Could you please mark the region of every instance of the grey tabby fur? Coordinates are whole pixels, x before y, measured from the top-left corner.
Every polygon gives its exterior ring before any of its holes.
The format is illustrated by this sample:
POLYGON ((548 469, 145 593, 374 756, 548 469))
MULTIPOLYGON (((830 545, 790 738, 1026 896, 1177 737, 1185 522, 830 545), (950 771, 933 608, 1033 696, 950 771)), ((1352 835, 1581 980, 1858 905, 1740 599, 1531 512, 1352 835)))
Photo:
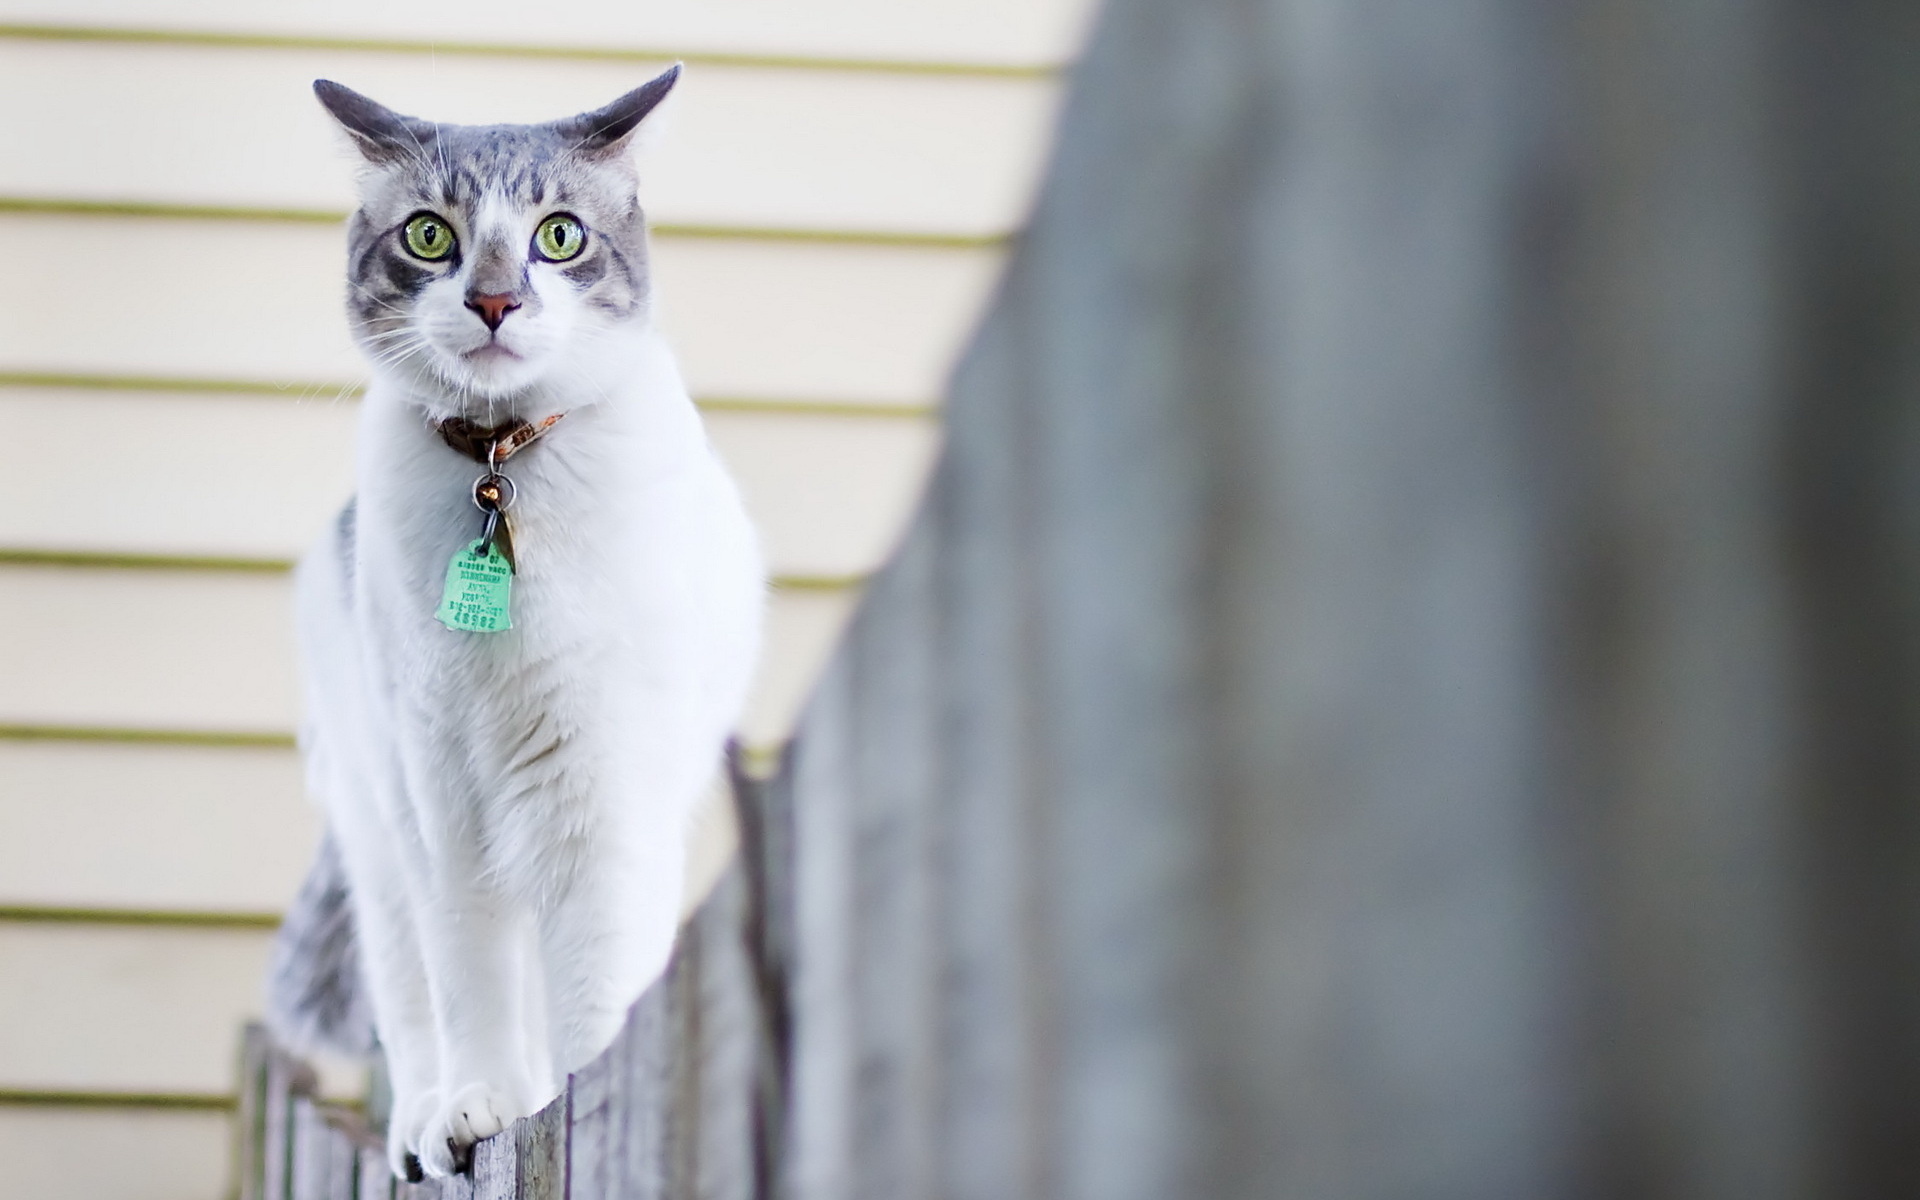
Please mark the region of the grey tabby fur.
MULTIPOLYGON (((340 85, 322 79, 314 84, 316 93, 373 162, 412 162, 415 170, 371 172, 363 178, 362 203, 350 221, 348 233, 348 314, 361 341, 389 368, 406 375, 432 371, 426 358, 385 351, 407 328, 414 300, 439 272, 407 255, 394 231, 418 210, 469 211, 488 195, 529 209, 557 203, 586 217, 594 234, 589 251, 562 272, 597 307, 616 319, 635 316, 649 297, 645 221, 627 175, 594 168, 625 153, 625 138, 665 96, 680 75, 677 66, 599 110, 539 125, 465 126, 435 123, 397 114, 340 85)), ((490 240, 455 253, 477 255, 471 291, 515 294, 524 303, 523 319, 541 311, 537 292, 522 286, 527 264, 523 245, 490 240)), ((422 385, 463 388, 465 380, 422 378, 422 385)))
MULTIPOLYGON (((323 838, 307 876, 276 933, 267 986, 267 1023, 282 1044, 302 1054, 325 1052, 354 1058, 371 1057, 377 1047, 374 1019, 360 961, 348 883, 337 843, 330 831, 323 838)), ((356 507, 349 501, 335 522, 341 545, 350 553, 354 543, 356 507)))
POLYGON ((303 1054, 326 1052, 357 1058, 371 1057, 376 1048, 374 1021, 361 968, 347 883, 336 842, 330 834, 324 838, 313 865, 276 937, 269 976, 268 1023, 281 1043, 303 1054))

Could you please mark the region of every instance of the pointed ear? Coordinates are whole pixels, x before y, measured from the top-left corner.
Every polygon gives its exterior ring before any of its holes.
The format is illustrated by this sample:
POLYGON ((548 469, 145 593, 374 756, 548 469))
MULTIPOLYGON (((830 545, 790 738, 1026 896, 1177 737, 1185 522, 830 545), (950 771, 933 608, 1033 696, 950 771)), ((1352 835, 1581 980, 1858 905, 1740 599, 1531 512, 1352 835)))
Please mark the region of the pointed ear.
POLYGON ((355 145, 370 162, 381 163, 418 156, 425 145, 437 135, 429 123, 394 112, 365 96, 333 81, 322 79, 314 82, 313 89, 320 102, 343 128, 350 134, 355 145))
POLYGON ((555 131, 570 143, 576 151, 591 157, 607 157, 623 149, 646 116, 667 96, 681 74, 682 64, 676 63, 654 79, 599 109, 554 123, 555 131))

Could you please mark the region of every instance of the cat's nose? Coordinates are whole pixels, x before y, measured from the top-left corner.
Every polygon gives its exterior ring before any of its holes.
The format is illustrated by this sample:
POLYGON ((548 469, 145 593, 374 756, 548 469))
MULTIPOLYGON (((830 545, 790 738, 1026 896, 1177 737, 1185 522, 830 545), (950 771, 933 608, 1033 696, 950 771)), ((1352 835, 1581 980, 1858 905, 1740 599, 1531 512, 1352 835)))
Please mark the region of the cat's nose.
POLYGON ((511 293, 470 294, 465 305, 478 315, 490 330, 497 330, 508 314, 521 306, 517 296, 511 293))

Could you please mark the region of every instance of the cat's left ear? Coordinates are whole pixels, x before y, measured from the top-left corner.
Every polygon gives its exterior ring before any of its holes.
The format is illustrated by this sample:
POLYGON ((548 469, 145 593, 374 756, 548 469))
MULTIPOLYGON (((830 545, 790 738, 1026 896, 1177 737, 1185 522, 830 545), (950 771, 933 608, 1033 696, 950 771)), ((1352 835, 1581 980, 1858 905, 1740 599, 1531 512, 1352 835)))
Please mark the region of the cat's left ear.
POLYGON ((379 163, 424 157, 427 147, 437 139, 437 129, 430 123, 402 115, 351 89, 330 80, 314 80, 313 90, 321 103, 349 135, 356 146, 369 161, 379 163))
POLYGON ((555 122, 556 131, 571 143, 574 150, 590 157, 607 157, 624 150, 645 117, 664 100, 681 75, 682 64, 676 63, 654 79, 599 109, 555 122))

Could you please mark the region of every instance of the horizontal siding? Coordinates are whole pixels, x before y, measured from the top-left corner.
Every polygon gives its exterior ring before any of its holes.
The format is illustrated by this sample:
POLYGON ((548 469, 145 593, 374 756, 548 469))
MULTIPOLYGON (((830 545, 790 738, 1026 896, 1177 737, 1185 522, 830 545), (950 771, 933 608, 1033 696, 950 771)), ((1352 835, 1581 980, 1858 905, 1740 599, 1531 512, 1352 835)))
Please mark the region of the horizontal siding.
POLYGON ((776 574, 833 577, 862 575, 879 565, 903 529, 938 445, 938 428, 932 421, 842 416, 825 418, 786 414, 717 412, 706 414, 706 427, 739 482, 776 574))
MULTIPOLYGON (((0 548, 292 559, 306 549, 351 490, 356 402, 327 398, 215 396, 0 387, 0 424, 18 444, 37 448, 13 466, 9 486, 15 499, 0 508, 0 548), (128 484, 154 471, 156 441, 165 443, 163 482, 132 500, 128 484)), ((933 450, 936 432, 930 421, 724 411, 707 414, 707 427, 741 484, 776 575, 856 576, 876 566, 897 533, 933 450)))
POLYGON ((241 1021, 260 1012, 261 987, 272 934, 266 931, 105 926, 89 927, 0 922, 0 1037, 0 1089, 215 1094, 232 1091, 232 1049, 241 1021))
MULTIPOLYGON (((543 119, 602 104, 681 54, 690 70, 645 140, 642 199, 654 224, 659 311, 720 451, 738 474, 779 575, 860 577, 883 557, 906 516, 939 436, 932 420, 881 414, 930 410, 1025 211, 1061 84, 1049 71, 1072 53, 1088 0, 740 0, 582 1, 556 20, 505 0, 475 0, 455 13, 367 0, 182 0, 0 0, 0 105, 60 119, 0 122, 0 257, 19 286, 0 296, 0 420, 22 446, 0 520, 0 619, 17 634, 0 644, 0 726, 290 733, 295 711, 287 578, 276 571, 27 566, 8 552, 286 560, 300 553, 349 489, 354 401, 336 395, 367 376, 340 317, 341 229, 355 162, 309 94, 313 77, 334 77, 405 110, 460 121, 543 119), (588 49, 582 59, 459 52, 488 41, 588 49), (277 396, 181 391, 193 381, 293 387, 277 396), (99 386, 23 387, 33 374, 93 378, 99 386), (374 46, 262 44, 257 39, 355 39, 374 46), (20 29, 31 24, 92 27, 102 38, 20 29)), ((290 748, 21 739, 0 729, 0 1150, 9 1196, 211 1199, 227 1190, 226 1119, 219 1113, 23 1105, 28 1093, 228 1093, 237 1020, 257 1010, 265 931, 74 921, 84 912, 273 914, 303 873, 320 818, 302 799, 298 759, 290 748)), ((853 604, 852 590, 788 590, 774 598, 768 655, 744 734, 762 747, 781 738, 853 604)), ((728 807, 713 803, 695 832, 690 892, 703 891, 735 842, 728 807)))
POLYGON ((888 403, 935 403, 945 389, 946 377, 998 276, 1002 255, 997 251, 665 239, 656 242, 659 317, 696 395, 888 403))
POLYGON ((87 392, 73 389, 0 388, 0 424, 38 450, 18 461, 19 500, 0 509, 0 547, 167 554, 196 554, 293 558, 309 546, 353 488, 352 439, 358 405, 337 399, 87 392), (156 441, 165 444, 163 484, 134 492, 129 483, 154 471, 156 441))
POLYGON ((33 636, 0 641, 0 723, 92 725, 289 732, 295 724, 295 693, 289 583, 280 576, 152 571, 27 568, 0 568, 0 621, 9 629, 33 630, 33 636))
MULTIPOLYGON (((353 157, 310 91, 313 78, 332 77, 403 111, 451 122, 541 121, 593 108, 636 86, 664 64, 486 60, 455 57, 23 41, 0 38, 0 105, 8 112, 59 112, 61 120, 0 123, 0 194, 346 210, 352 205, 353 157)), ((1057 87, 1048 81, 943 77, 912 78, 695 65, 647 138, 641 199, 656 222, 984 235, 1005 234, 1020 221, 1057 87)))
POLYGON ((92 744, 50 741, 0 742, 0 816, 7 833, 0 841, 0 906, 255 913, 279 911, 292 895, 317 837, 318 813, 305 801, 298 758, 290 749, 92 744))
POLYGON ((0 1162, 5 1164, 5 1196, 27 1200, 213 1200, 226 1194, 231 1171, 228 1141, 230 1118, 225 1113, 0 1107, 0 1162))
MULTIPOLYGON (((47 740, 0 740, 0 816, 7 833, 0 841, 0 921, 69 925, 217 925, 223 915, 249 921, 282 913, 307 868, 324 819, 306 799, 298 756, 290 749, 47 740)), ((728 798, 718 782, 701 807, 689 841, 688 911, 702 899, 732 853, 738 837, 728 798)))
MULTIPOLYGON (((36 286, 0 292, 0 370, 330 383, 363 383, 367 369, 348 336, 342 311, 343 233, 338 225, 16 214, 0 216, 0 261, 36 286)), ((998 267, 998 251, 664 238, 655 247, 658 312, 696 395, 887 403, 926 402, 936 395, 998 267)))
POLYGON ((528 7, 516 0, 473 0, 453 10, 358 0, 175 0, 163 6, 143 0, 7 0, 0 4, 0 20, 361 38, 411 39, 432 43, 488 42, 519 47, 585 47, 597 51, 665 47, 679 52, 973 63, 1021 67, 1057 65, 1073 51, 1088 4, 1085 0, 872 0, 814 0, 802 6, 787 0, 657 0, 644 6, 596 0, 569 5, 562 20, 530 20, 528 7))
POLYGON ((769 609, 766 647, 751 700, 742 725, 742 736, 749 746, 764 748, 785 740, 853 611, 858 593, 849 591, 777 592, 769 609))
MULTIPOLYGON (((0 566, 0 624, 34 634, 0 641, 0 723, 289 732, 297 720, 290 582, 284 575, 261 573, 0 566)), ((769 609, 768 648, 742 733, 755 744, 781 739, 844 621, 853 599, 850 592, 776 592, 769 609)))

